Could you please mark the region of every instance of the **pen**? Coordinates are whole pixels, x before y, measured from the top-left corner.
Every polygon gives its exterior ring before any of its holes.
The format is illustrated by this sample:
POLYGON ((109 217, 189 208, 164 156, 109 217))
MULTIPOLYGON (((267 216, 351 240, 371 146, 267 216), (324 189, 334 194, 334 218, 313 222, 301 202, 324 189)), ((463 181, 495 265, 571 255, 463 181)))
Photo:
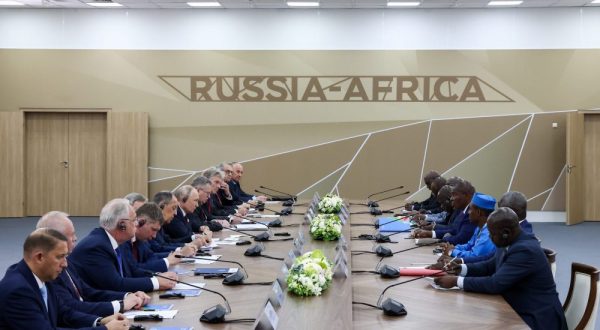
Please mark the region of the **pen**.
POLYGON ((450 264, 455 260, 456 260, 457 257, 454 257, 454 258, 449 261, 449 262, 444 265, 444 269, 446 269, 449 264, 450 264))
POLYGON ((143 311, 157 311, 155 309, 143 308, 143 311))

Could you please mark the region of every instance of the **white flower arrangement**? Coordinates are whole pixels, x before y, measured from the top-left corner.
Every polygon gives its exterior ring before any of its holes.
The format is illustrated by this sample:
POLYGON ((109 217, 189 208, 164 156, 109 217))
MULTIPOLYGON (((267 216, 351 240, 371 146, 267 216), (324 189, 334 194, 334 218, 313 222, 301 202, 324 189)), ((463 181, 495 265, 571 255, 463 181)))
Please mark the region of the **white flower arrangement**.
POLYGON ((321 240, 330 241, 337 240, 341 236, 342 230, 342 224, 340 219, 338 215, 332 214, 319 214, 311 220, 310 226, 309 230, 311 235, 314 239, 321 240))
POLYGON ((321 200, 318 204, 318 209, 320 213, 332 214, 336 214, 340 212, 343 204, 343 199, 338 196, 334 194, 326 194, 321 200))
POLYGON ((329 287, 333 276, 332 265, 323 254, 321 250, 313 250, 302 255, 296 258, 286 278, 287 286, 288 291, 300 296, 318 296, 329 287))

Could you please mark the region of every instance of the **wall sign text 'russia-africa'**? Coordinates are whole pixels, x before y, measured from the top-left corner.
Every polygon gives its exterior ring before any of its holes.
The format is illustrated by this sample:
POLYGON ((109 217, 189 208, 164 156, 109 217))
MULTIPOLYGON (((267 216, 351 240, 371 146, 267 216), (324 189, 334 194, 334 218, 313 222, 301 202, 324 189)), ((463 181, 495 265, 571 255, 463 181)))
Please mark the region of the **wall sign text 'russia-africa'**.
POLYGON ((192 102, 514 102, 511 98, 476 76, 158 76, 166 83, 192 102))

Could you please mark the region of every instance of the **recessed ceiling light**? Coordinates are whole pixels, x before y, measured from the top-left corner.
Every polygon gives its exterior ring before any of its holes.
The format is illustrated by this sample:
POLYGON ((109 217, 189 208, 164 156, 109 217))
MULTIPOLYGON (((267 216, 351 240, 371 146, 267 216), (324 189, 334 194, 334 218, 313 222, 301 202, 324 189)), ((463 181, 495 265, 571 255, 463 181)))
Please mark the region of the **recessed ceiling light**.
POLYGON ((522 4, 524 2, 522 1, 490 1, 488 4, 488 6, 517 6, 522 4))
POLYGON ((300 2, 294 1, 288 1, 287 4, 290 7, 319 7, 319 2, 315 2, 301 1, 300 2))
POLYGON ((98 1, 94 2, 87 2, 88 5, 96 7, 121 7, 122 5, 118 3, 110 1, 98 1))
POLYGON ((3 0, 1 1, 0 2, 0 6, 24 6, 24 4, 20 2, 9 0, 3 0))
POLYGON ((388 8, 389 7, 415 7, 420 5, 420 2, 416 1, 417 2, 405 2, 391 1, 387 3, 388 8))
POLYGON ((591 4, 600 4, 600 0, 595 0, 590 3, 591 4))
POLYGON ((187 2, 187 5, 193 7, 201 7, 205 8, 210 7, 221 7, 222 5, 218 2, 187 2))

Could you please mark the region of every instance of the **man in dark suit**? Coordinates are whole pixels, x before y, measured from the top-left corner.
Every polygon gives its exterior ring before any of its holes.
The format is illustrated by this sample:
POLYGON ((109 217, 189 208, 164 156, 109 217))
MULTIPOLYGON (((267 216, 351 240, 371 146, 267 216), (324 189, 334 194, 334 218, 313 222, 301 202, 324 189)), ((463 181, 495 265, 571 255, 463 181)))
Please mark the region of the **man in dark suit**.
MULTIPOLYGON (((165 290, 176 286, 174 281, 160 277, 151 277, 144 271, 131 266, 123 257, 117 246, 132 239, 135 234, 137 221, 135 212, 126 199, 114 199, 104 206, 100 214, 100 228, 96 228, 75 247, 70 258, 82 279, 89 284, 99 289, 134 292, 141 291, 165 290)), ((168 272, 161 275, 177 281, 176 273, 168 272)))
POLYGON ((213 216, 211 212, 209 199, 212 192, 212 185, 209 179, 203 176, 198 176, 193 181, 191 185, 197 190, 199 197, 199 205, 190 216, 191 225, 194 232, 199 232, 202 226, 207 226, 212 232, 221 231, 223 227, 229 228, 230 224, 229 222, 225 217, 221 218, 217 218, 213 216))
MULTIPOLYGON (((57 295, 65 305, 78 311, 94 315, 107 316, 120 312, 124 312, 133 308, 139 308, 150 301, 150 297, 140 291, 134 293, 130 293, 121 291, 99 290, 92 288, 80 278, 74 266, 70 262, 53 283, 57 295)), ((69 254, 73 251, 77 238, 73 224, 66 213, 58 211, 51 211, 41 217, 37 224, 36 228, 48 228, 56 230, 62 234, 67 238, 67 243, 69 254)))
POLYGON ((234 197, 232 198, 238 198, 244 202, 249 202, 255 200, 265 202, 267 199, 267 197, 262 195, 258 196, 252 195, 247 193, 242 190, 240 182, 244 173, 244 168, 242 164, 237 162, 232 164, 233 172, 230 183, 229 184, 231 193, 234 197))
POLYGON ((163 221, 163 225, 159 231, 156 234, 155 238, 149 241, 150 248, 155 252, 169 252, 176 251, 185 256, 194 256, 198 249, 197 244, 193 243, 185 243, 180 240, 178 241, 171 238, 166 234, 164 229, 165 225, 170 223, 173 220, 178 208, 178 202, 172 193, 168 191, 159 191, 153 198, 153 202, 157 204, 162 211, 163 221))
MULTIPOLYGON (((421 202, 410 202, 405 204, 405 209, 409 211, 417 211, 424 207, 428 207, 432 203, 436 202, 436 196, 432 191, 429 197, 425 200, 421 202)), ((427 173, 423 178, 423 180, 427 188, 431 191, 431 185, 434 180, 441 175, 437 172, 432 170, 427 173)))
POLYGON ((23 247, 23 259, 18 263, 10 266, 0 284, 0 305, 2 309, 0 316, 0 329, 13 329, 17 330, 28 329, 44 330, 57 329, 61 327, 95 329, 129 329, 129 323, 122 314, 118 314, 102 319, 94 315, 85 314, 70 308, 64 304, 55 293, 55 289, 51 282, 67 267, 68 246, 66 237, 56 230, 45 228, 35 230, 28 236, 23 247))
POLYGON ((452 191, 452 204, 453 208, 457 213, 454 217, 452 223, 446 226, 440 225, 435 225, 432 231, 422 230, 416 230, 414 235, 418 238, 438 238, 445 242, 455 245, 467 243, 474 233, 476 226, 470 222, 468 214, 468 207, 475 192, 475 189, 469 181, 463 180, 456 184, 452 191))
POLYGON ((199 228, 201 230, 197 235, 192 229, 192 225, 188 214, 192 214, 198 206, 199 198, 198 192, 192 185, 185 185, 176 189, 173 193, 179 204, 175 216, 171 222, 163 226, 166 234, 173 240, 178 242, 189 243, 193 242, 198 248, 211 243, 212 233, 208 227, 204 226, 199 228))
POLYGON ((481 262, 461 265, 451 270, 460 270, 459 276, 445 276, 435 279, 436 283, 445 288, 457 286, 467 291, 494 294, 502 294, 505 299, 522 318, 527 325, 533 329, 551 330, 556 329, 567 329, 564 313, 559 300, 551 270, 544 253, 537 239, 533 236, 522 231, 516 213, 509 208, 500 207, 488 217, 488 226, 492 241, 497 247, 495 258, 481 262))
POLYGON ((142 204, 136 211, 138 225, 134 239, 121 244, 119 248, 122 252, 124 257, 132 267, 137 268, 145 269, 157 272, 166 272, 171 265, 175 265, 180 263, 181 259, 176 257, 180 253, 172 252, 153 252, 149 245, 148 241, 154 238, 160 229, 163 223, 162 214, 160 209, 154 202, 142 204))

